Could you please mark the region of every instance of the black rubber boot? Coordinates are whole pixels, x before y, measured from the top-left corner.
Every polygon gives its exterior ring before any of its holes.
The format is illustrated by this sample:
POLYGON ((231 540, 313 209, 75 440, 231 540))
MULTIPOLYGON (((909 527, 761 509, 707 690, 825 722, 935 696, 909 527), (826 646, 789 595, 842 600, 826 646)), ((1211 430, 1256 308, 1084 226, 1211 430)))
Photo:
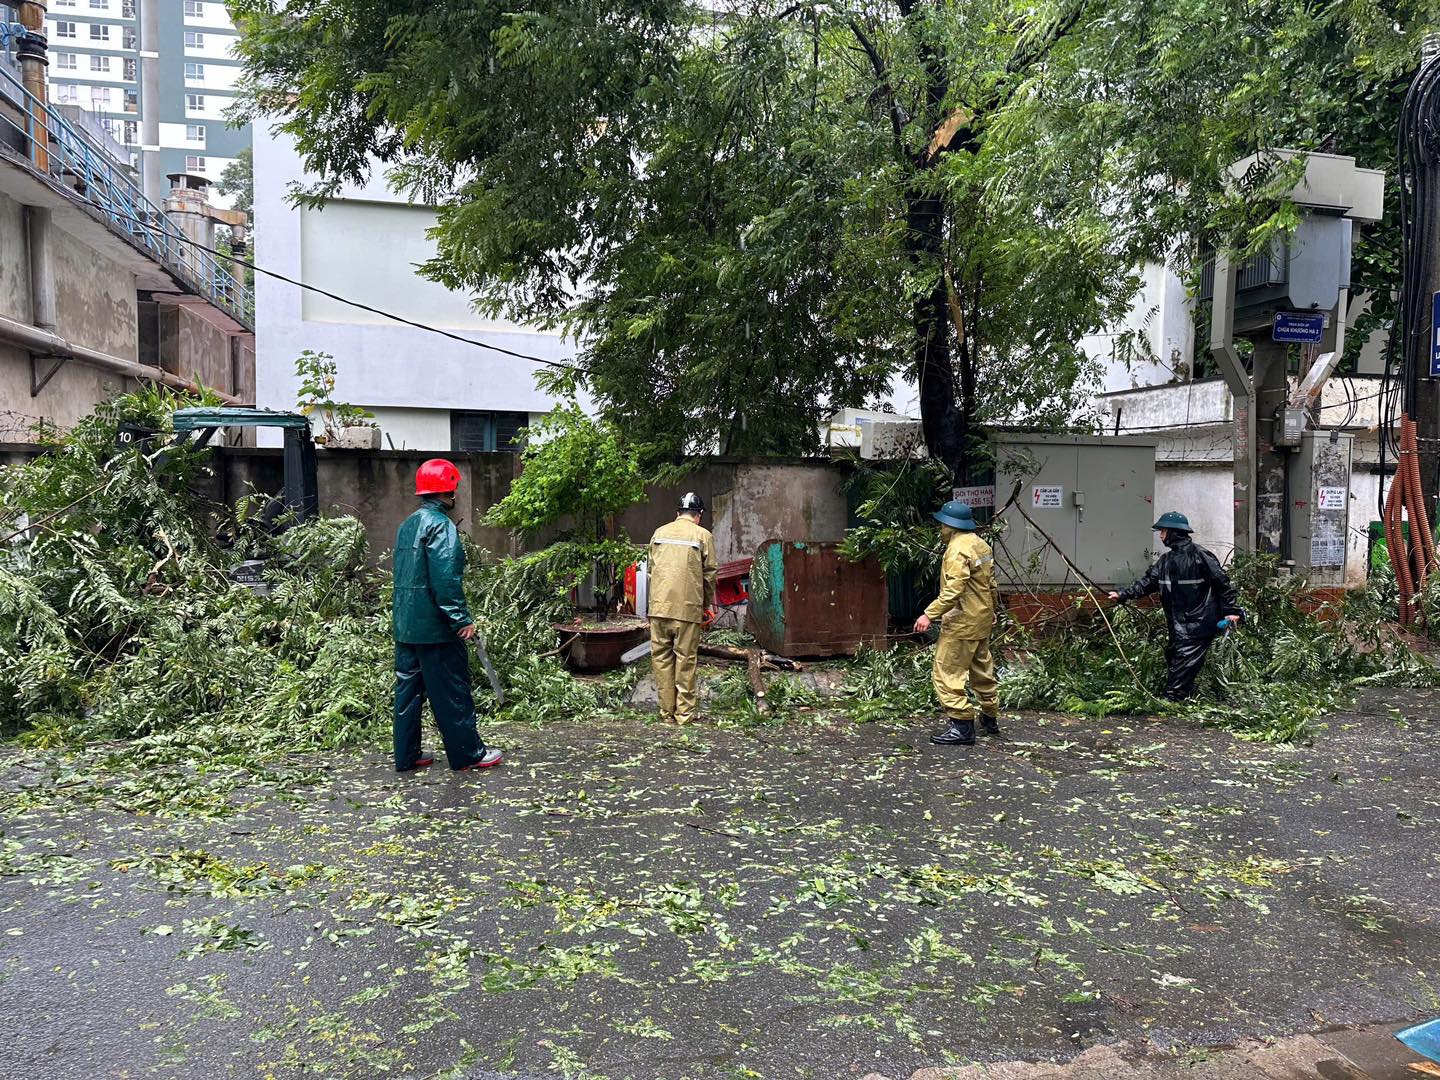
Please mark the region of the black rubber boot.
POLYGON ((937 745, 956 745, 967 746, 974 745, 976 741, 975 724, 973 719, 965 720, 950 718, 946 730, 940 734, 932 735, 930 739, 931 743, 937 745))
POLYGON ((982 713, 980 717, 981 727, 981 734, 990 737, 1003 737, 1002 732, 999 725, 997 716, 982 713))

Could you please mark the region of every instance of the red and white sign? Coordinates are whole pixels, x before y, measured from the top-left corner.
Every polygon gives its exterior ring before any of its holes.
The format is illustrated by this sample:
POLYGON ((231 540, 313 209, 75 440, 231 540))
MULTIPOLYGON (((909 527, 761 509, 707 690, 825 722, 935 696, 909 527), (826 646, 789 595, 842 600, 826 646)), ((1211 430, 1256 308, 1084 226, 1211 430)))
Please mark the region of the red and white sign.
POLYGON ((1032 509, 1063 509, 1063 486, 1056 485, 1054 486, 1035 486, 1032 490, 1032 509))

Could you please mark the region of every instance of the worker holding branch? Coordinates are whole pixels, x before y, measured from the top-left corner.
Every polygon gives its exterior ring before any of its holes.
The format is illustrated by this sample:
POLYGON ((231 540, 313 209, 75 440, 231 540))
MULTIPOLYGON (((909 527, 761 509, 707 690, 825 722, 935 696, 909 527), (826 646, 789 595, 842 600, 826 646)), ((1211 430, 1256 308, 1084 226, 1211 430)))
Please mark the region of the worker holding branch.
POLYGON ((702 627, 713 621, 718 569, 712 534, 698 523, 706 507, 697 493, 688 492, 680 500, 676 519, 656 530, 650 541, 648 559, 648 613, 651 633, 651 661, 662 721, 685 725, 696 717, 698 652, 702 627))
POLYGON ((990 643, 998 607, 998 592, 992 548, 975 533, 977 526, 970 505, 954 499, 934 513, 946 545, 942 563, 940 593, 913 625, 916 633, 926 633, 936 619, 941 621, 933 668, 933 683, 948 725, 944 731, 931 737, 932 744, 970 746, 976 742, 975 707, 969 692, 972 688, 979 702, 979 714, 984 735, 1000 736, 998 686, 990 643))
POLYGON ((423 462, 416 474, 416 492, 421 506, 400 525, 393 557, 393 632, 395 643, 394 751, 396 771, 407 772, 431 766, 434 758, 421 751, 421 711, 428 697, 452 771, 483 769, 502 763, 501 751, 487 748, 479 736, 469 673, 469 644, 477 632, 463 592, 464 550, 456 527, 447 515, 455 506, 460 473, 453 463, 439 458, 423 462))
POLYGON ((1213 553, 1194 543, 1188 517, 1173 510, 1162 515, 1153 527, 1167 550, 1138 581, 1125 589, 1108 593, 1110 600, 1121 604, 1158 591, 1169 625, 1169 639, 1166 651, 1168 674, 1162 697, 1177 702, 1191 696, 1211 643, 1225 624, 1236 625, 1243 619, 1236 589, 1213 553))

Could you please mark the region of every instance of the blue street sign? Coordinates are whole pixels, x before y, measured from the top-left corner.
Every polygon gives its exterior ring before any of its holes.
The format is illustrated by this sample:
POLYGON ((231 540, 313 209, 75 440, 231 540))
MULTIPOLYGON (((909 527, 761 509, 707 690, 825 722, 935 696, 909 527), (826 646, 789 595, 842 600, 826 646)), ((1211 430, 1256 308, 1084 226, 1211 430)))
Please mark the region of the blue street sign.
POLYGON ((1271 339, 1278 342, 1317 344, 1322 340, 1325 323, 1325 314, 1321 312, 1275 312, 1271 339))
POLYGON ((1432 295, 1432 350, 1430 362, 1430 377, 1435 378, 1440 378, 1440 291, 1432 295))

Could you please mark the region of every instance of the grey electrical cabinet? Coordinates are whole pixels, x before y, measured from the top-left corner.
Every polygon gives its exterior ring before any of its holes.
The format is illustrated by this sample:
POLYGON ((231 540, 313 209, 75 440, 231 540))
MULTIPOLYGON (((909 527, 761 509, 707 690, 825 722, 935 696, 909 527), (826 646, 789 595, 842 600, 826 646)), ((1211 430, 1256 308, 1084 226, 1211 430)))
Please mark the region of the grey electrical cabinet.
POLYGON ((1006 525, 995 546, 1002 590, 1061 591, 1080 588, 1081 582, 1041 532, 1046 533, 1080 571, 1097 584, 1111 586, 1130 583, 1148 568, 1153 543, 1155 460, 1156 440, 1139 437, 1110 437, 1006 432, 994 436, 996 506, 1004 505, 1014 491, 1024 514, 1013 506, 1002 515, 1006 525))
POLYGON ((1342 432, 1306 431, 1301 438, 1299 449, 1289 460, 1289 496, 1287 508, 1288 553, 1298 573, 1303 573, 1311 585, 1342 587, 1345 583, 1345 566, 1348 530, 1353 437, 1342 432))

